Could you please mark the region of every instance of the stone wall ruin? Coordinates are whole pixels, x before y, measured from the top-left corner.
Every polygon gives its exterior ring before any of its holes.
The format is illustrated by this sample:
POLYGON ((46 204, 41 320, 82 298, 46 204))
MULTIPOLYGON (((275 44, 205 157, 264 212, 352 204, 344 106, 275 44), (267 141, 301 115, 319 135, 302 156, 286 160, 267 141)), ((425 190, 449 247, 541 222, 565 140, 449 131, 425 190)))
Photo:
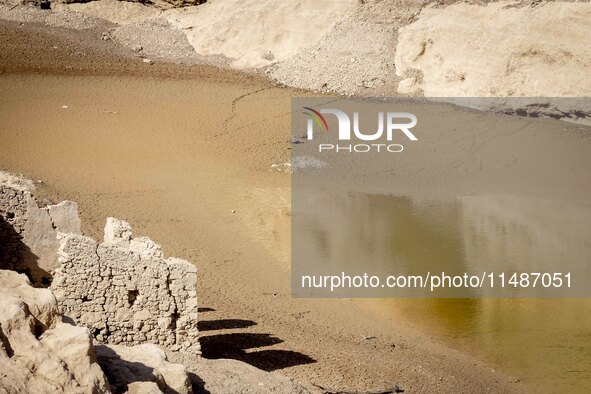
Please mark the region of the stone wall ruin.
POLYGON ((86 325, 100 342, 118 344, 130 344, 153 343, 162 345, 171 349, 199 353, 197 324, 196 279, 196 269, 192 264, 177 258, 164 259, 161 247, 146 237, 132 238, 131 229, 128 223, 109 217, 105 229, 105 241, 100 244, 88 237, 74 234, 60 234, 59 260, 62 266, 54 271, 54 279, 51 286, 64 313, 80 324, 86 325))
POLYGON ((133 345, 151 342, 171 349, 200 354, 197 324, 196 269, 190 262, 176 258, 165 258, 160 245, 145 237, 133 238, 130 224, 114 218, 108 218, 105 228, 104 242, 100 243, 81 234, 76 204, 68 201, 40 208, 33 196, 34 184, 27 179, 0 172, 0 269, 7 269, 26 274, 36 287, 50 287, 56 296, 60 312, 71 318, 78 324, 86 326, 97 340, 103 343, 133 345))

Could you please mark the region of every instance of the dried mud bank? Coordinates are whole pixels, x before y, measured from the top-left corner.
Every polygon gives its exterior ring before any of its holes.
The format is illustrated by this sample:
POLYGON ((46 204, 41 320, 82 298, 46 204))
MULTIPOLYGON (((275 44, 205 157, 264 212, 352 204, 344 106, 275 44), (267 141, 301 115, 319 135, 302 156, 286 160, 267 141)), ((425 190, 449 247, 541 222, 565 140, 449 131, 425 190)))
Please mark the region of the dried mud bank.
POLYGON ((186 261, 175 258, 164 259, 161 247, 146 237, 134 238, 128 223, 109 217, 105 229, 105 240, 101 244, 81 234, 76 204, 68 201, 40 208, 32 195, 34 182, 0 171, 0 307, 0 375, 0 391, 11 393, 26 392, 113 393, 189 393, 209 390, 220 393, 273 391, 301 393, 306 391, 295 383, 279 375, 271 375, 247 365, 239 366, 243 371, 228 382, 223 379, 234 367, 225 360, 205 364, 201 359, 197 325, 196 267, 186 261), (189 366, 170 363, 164 351, 158 345, 189 366), (205 380, 189 370, 198 369, 205 380))
POLYGON ((591 18, 591 3, 584 1, 491 1, 429 2, 417 0, 322 1, 300 0, 287 3, 278 8, 274 1, 241 1, 211 0, 204 4, 164 10, 159 6, 108 0, 79 4, 54 4, 51 11, 18 6, 0 8, 0 18, 21 22, 38 22, 77 29, 101 28, 105 38, 138 54, 165 60, 213 64, 249 71, 261 71, 274 82, 310 90, 348 94, 424 95, 428 97, 462 96, 467 97, 534 97, 587 96, 591 90, 585 74, 591 65, 591 52, 585 44, 591 37, 591 29, 586 22, 591 18))
POLYGON ((587 73, 591 65, 591 51, 586 43, 591 39, 591 29, 587 22, 591 17, 591 3, 584 1, 466 1, 459 2, 410 0, 324 1, 298 0, 277 6, 273 1, 210 0, 204 4, 173 2, 169 5, 132 3, 113 0, 102 0, 85 3, 53 2, 50 11, 19 5, 0 5, 0 19, 22 23, 39 23, 54 27, 98 32, 103 47, 150 64, 168 62, 190 65, 205 64, 263 75, 274 83, 318 92, 365 96, 472 97, 528 97, 534 98, 515 108, 515 101, 500 100, 491 106, 474 105, 477 109, 501 112, 539 112, 572 120, 591 117, 587 108, 579 107, 564 107, 564 103, 543 98, 589 96, 591 88, 587 73))

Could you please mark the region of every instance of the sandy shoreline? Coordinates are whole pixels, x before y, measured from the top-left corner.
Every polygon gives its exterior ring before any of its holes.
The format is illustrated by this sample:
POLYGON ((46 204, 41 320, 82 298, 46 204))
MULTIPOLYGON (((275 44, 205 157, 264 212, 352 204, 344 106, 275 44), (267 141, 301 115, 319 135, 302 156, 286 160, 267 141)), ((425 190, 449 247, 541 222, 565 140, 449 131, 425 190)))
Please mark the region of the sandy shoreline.
POLYGON ((439 344, 419 333, 412 325, 394 319, 378 318, 365 301, 335 300, 294 300, 289 297, 289 272, 286 237, 289 194, 289 176, 268 171, 272 163, 284 163, 289 157, 289 98, 301 91, 276 88, 256 77, 200 66, 150 64, 101 48, 97 36, 88 40, 77 32, 60 32, 41 26, 2 22, 0 61, 2 91, 0 167, 44 181, 40 193, 55 200, 70 199, 79 202, 85 233, 97 237, 106 216, 122 217, 132 223, 138 234, 147 234, 162 244, 167 253, 194 261, 199 267, 199 303, 208 309, 201 314, 203 322, 227 318, 228 326, 203 330, 205 356, 237 357, 266 370, 278 370, 309 385, 341 390, 372 390, 398 385, 407 392, 445 391, 464 392, 509 392, 525 390, 523 386, 478 361, 439 344), (67 77, 25 76, 44 73, 67 77), (248 345, 246 355, 236 350, 248 345))

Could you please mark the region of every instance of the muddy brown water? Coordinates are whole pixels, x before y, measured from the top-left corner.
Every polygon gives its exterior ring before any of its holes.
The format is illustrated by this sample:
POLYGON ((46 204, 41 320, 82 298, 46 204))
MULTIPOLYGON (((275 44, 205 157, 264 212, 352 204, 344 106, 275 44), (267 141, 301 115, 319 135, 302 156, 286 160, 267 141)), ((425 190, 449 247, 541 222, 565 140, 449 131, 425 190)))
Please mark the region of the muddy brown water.
MULTIPOLYGON (((156 81, 148 78, 48 77, 31 75, 0 77, 0 168, 42 180, 48 195, 80 201, 85 232, 98 238, 105 216, 116 216, 131 221, 137 234, 148 234, 165 246, 165 252, 195 261, 213 261, 213 268, 201 271, 200 302, 213 304, 220 295, 238 300, 252 290, 241 284, 232 289, 217 289, 215 283, 233 283, 237 271, 245 283, 254 283, 260 275, 288 276, 287 260, 271 267, 258 267, 256 273, 241 263, 261 256, 249 246, 252 241, 268 246, 280 238, 281 242, 269 249, 287 248, 285 221, 278 227, 273 225, 275 218, 289 211, 289 177, 270 171, 271 165, 285 163, 289 158, 289 93, 278 88, 196 81, 156 81), (238 262, 232 272, 224 273, 224 264, 235 257, 238 262)), ((476 299, 420 300, 374 300, 376 313, 405 319, 439 341, 482 358, 528 383, 556 392, 588 392, 591 388, 591 303, 586 300, 476 299)), ((437 239, 437 230, 451 235, 447 258, 478 261, 513 258, 515 264, 533 256, 548 262, 555 258, 553 244, 575 249, 578 258, 589 260, 589 207, 574 205, 566 220, 546 211, 543 201, 539 206, 517 197, 504 200, 471 197, 462 200, 416 203, 408 199, 398 212, 414 225, 418 236, 437 239), (475 242, 473 225, 480 226, 476 233, 492 236, 484 243, 475 242), (439 228, 427 224, 432 220, 440 224, 439 228)), ((572 166, 572 178, 564 177, 561 186, 580 185, 591 158, 588 138, 561 130, 546 137, 537 148, 542 151, 553 142, 553 151, 569 159, 563 166, 572 166)), ((272 283, 261 283, 256 298, 276 291, 272 283)), ((524 130, 517 137, 515 143, 537 144, 524 130)), ((583 201, 588 194, 589 185, 583 185, 576 195, 583 201)), ((277 260, 285 259, 286 253, 277 253, 277 260)), ((399 244, 413 245, 411 238, 399 244)), ((543 167, 545 158, 535 164, 543 167)), ((412 255, 416 250, 402 251, 412 255)))

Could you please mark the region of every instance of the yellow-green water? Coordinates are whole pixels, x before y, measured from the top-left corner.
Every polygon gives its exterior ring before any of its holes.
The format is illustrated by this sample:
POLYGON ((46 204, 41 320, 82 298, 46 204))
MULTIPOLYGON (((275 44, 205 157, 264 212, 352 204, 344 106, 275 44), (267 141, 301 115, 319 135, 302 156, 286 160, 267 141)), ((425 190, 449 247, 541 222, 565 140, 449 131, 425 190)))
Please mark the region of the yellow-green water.
MULTIPOLYGON (((591 299, 519 299, 483 298, 478 299, 424 299, 395 301, 398 312, 421 327, 425 331, 458 349, 482 358, 542 392, 569 393, 591 393, 591 299)), ((402 224, 413 236, 423 240, 421 244, 435 247, 447 256, 439 256, 439 261, 460 261, 467 266, 478 266, 488 270, 502 265, 504 269, 529 270, 560 270, 565 262, 591 263, 591 223, 587 209, 540 201, 506 197, 467 197, 448 204, 421 203, 411 205, 410 213, 402 224), (429 239, 440 240, 429 244, 429 239)), ((429 248, 417 248, 416 241, 407 253, 415 253, 414 259, 429 259, 429 248)), ((395 245, 403 250, 410 243, 399 240, 395 245)))
POLYGON ((585 299, 421 299, 400 301, 393 307, 406 318, 417 324, 426 332, 442 340, 453 347, 479 357, 507 372, 524 383, 545 392, 564 393, 591 393, 591 301, 585 299))
MULTIPOLYGON (((353 194, 339 197, 315 198, 310 219, 303 214, 302 224, 311 225, 308 252, 313 254, 317 251, 317 260, 330 265, 344 261, 360 261, 360 265, 344 267, 350 270, 359 270, 364 261, 380 270, 384 265, 400 263, 403 270, 421 269, 455 271, 557 272, 591 264, 591 214, 588 208, 553 202, 506 196, 467 196, 440 200, 390 196, 353 194)), ((591 393, 591 300, 580 298, 490 298, 485 290, 479 298, 421 299, 394 299, 377 302, 380 307, 417 325, 436 340, 487 361, 490 365, 543 392, 572 393, 591 393)), ((581 285, 581 276, 572 280, 581 285)))

